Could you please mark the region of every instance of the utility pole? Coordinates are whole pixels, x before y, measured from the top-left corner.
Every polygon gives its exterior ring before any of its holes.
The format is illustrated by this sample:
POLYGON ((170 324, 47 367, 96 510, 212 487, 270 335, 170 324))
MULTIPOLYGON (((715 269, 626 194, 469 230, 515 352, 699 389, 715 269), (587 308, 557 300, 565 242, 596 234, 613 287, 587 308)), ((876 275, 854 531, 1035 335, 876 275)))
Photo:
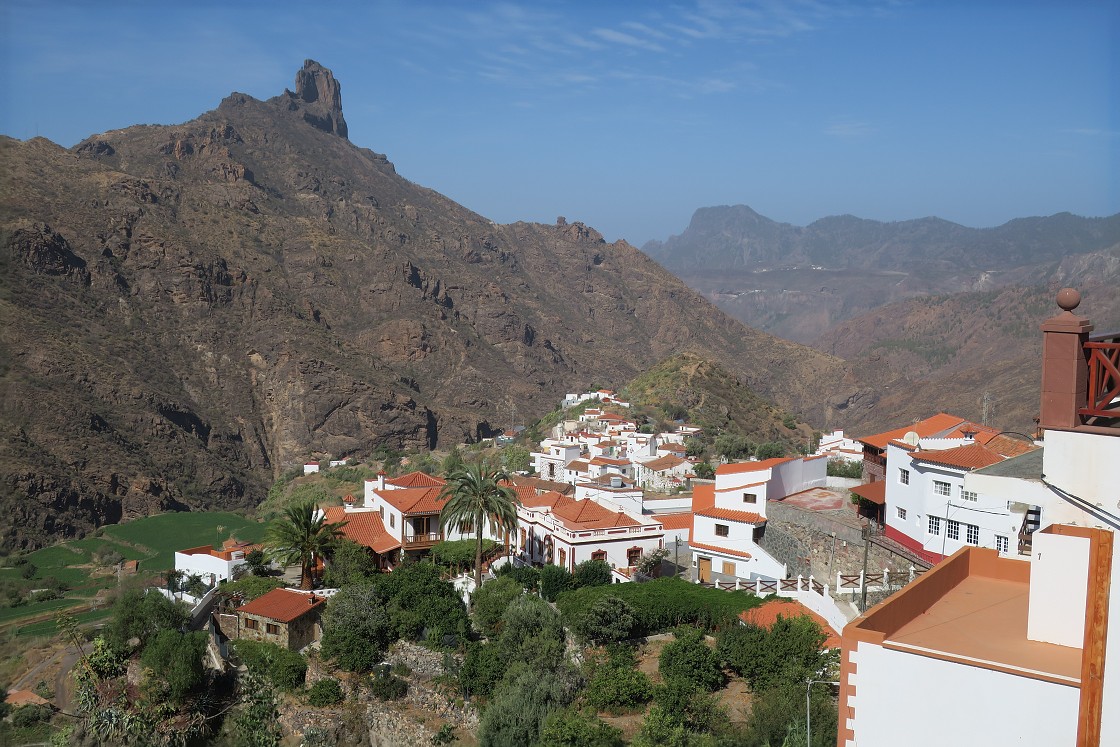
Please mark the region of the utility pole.
POLYGON ((861 613, 866 612, 867 590, 867 572, 868 568, 870 540, 872 535, 873 529, 869 522, 863 526, 862 531, 864 546, 863 571, 861 579, 861 602, 860 609, 861 613))
POLYGON ((677 575, 679 576, 681 567, 679 563, 679 550, 681 542, 680 537, 676 536, 674 542, 675 540, 675 562, 674 560, 677 575))

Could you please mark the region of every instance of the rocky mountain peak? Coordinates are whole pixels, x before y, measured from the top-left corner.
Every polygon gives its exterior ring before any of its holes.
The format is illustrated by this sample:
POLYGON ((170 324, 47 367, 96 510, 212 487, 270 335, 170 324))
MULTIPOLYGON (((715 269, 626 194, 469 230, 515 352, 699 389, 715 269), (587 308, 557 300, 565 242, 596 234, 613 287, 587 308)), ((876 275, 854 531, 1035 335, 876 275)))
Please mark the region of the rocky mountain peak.
POLYGON ((295 93, 286 92, 290 100, 290 106, 301 109, 305 120, 319 129, 348 138, 348 129, 342 112, 341 89, 331 70, 312 60, 308 59, 297 73, 295 80, 295 93))

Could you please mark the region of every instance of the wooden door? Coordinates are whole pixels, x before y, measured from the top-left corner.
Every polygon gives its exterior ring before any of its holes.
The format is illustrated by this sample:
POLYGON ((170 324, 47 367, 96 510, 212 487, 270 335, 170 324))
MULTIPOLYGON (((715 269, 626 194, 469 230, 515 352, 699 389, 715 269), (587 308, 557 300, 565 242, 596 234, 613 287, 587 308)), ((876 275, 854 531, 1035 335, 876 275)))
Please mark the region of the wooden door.
POLYGON ((711 566, 712 562, 710 558, 698 558, 698 575, 700 583, 710 583, 711 579, 711 566))

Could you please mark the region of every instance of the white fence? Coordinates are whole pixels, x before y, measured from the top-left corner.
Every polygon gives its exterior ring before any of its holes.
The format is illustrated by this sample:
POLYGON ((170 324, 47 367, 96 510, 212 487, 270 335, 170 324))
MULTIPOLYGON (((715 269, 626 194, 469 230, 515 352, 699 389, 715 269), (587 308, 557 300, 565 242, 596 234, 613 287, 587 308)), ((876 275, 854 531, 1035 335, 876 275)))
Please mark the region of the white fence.
POLYGON ((828 585, 817 582, 813 576, 805 577, 799 576, 795 578, 781 579, 757 578, 753 581, 717 582, 702 585, 727 590, 748 590, 759 596, 774 595, 784 598, 795 599, 807 608, 823 617, 836 633, 841 633, 845 625, 859 613, 853 608, 846 610, 840 607, 830 593, 828 585))
POLYGON ((834 590, 836 594, 861 594, 866 583, 868 592, 894 591, 911 582, 923 574, 924 570, 910 566, 907 572, 883 570, 877 573, 869 573, 847 574, 837 573, 836 585, 834 590))

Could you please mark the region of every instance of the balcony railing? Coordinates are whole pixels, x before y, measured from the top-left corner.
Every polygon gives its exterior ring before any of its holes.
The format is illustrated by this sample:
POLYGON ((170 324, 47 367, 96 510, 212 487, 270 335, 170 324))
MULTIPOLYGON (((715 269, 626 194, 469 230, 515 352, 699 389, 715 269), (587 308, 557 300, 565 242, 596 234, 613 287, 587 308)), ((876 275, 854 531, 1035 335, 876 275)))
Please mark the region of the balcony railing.
POLYGON ((1091 336, 1084 346, 1088 365, 1087 407, 1079 408, 1078 412, 1082 417, 1111 419, 1120 418, 1120 331, 1108 334, 1091 336))
POLYGON ((441 533, 406 533, 402 544, 404 549, 409 549, 428 548, 444 540, 444 535, 441 533))

